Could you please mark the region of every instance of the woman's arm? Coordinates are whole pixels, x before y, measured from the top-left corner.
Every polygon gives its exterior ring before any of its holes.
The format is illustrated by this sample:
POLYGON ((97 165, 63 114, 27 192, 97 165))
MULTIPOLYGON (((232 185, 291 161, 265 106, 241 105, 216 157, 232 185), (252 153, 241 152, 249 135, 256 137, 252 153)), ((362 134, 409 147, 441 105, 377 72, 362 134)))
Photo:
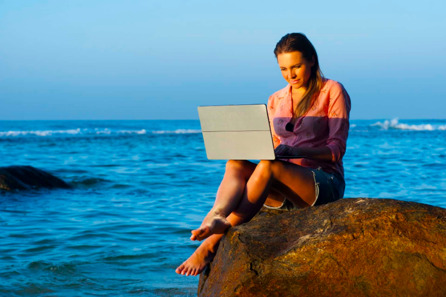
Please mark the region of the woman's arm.
POLYGON ((281 156, 293 156, 331 162, 336 162, 341 159, 345 153, 349 127, 349 114, 351 105, 349 96, 341 84, 336 82, 329 88, 329 99, 327 115, 328 117, 328 132, 326 144, 327 145, 313 148, 311 147, 293 147, 285 145, 279 145, 275 150, 276 155, 281 156))
POLYGON ((325 147, 309 148, 293 147, 281 144, 275 150, 275 154, 278 156, 294 156, 302 158, 306 158, 319 160, 326 161, 332 161, 332 152, 329 147, 323 146, 325 147))
POLYGON ((330 97, 328 112, 328 119, 329 133, 327 141, 327 146, 331 151, 332 156, 331 161, 336 162, 343 158, 346 150, 346 144, 348 136, 349 126, 349 115, 351 107, 351 103, 349 95, 341 84, 336 82, 332 86, 329 91, 329 99, 330 97))

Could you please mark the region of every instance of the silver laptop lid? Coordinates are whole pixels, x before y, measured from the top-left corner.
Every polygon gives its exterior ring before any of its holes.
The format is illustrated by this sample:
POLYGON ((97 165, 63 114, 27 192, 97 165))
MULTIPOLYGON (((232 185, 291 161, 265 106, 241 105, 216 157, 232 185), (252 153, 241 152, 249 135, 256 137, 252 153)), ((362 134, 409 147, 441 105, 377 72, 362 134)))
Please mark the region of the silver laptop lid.
POLYGON ((202 106, 198 107, 198 111, 207 155, 208 159, 216 159, 227 160, 231 159, 238 160, 275 160, 275 155, 266 106, 265 104, 257 104, 253 105, 237 105, 215 106, 202 106))

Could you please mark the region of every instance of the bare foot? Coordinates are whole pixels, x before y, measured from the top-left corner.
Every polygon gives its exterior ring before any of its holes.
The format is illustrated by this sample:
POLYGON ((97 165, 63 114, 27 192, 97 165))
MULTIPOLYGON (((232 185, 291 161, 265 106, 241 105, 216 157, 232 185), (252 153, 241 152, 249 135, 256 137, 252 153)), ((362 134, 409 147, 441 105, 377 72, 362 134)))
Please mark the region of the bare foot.
POLYGON ((183 275, 190 276, 188 275, 195 276, 199 274, 204 270, 208 263, 212 260, 215 255, 215 253, 211 251, 211 249, 204 243, 202 243, 191 256, 176 269, 176 273, 183 275))
POLYGON ((200 228, 191 231, 192 234, 190 238, 192 240, 202 240, 208 237, 213 234, 220 234, 224 233, 227 229, 231 227, 231 224, 227 221, 225 217, 218 214, 219 213, 215 213, 208 217, 209 213, 206 217, 203 223, 200 228))

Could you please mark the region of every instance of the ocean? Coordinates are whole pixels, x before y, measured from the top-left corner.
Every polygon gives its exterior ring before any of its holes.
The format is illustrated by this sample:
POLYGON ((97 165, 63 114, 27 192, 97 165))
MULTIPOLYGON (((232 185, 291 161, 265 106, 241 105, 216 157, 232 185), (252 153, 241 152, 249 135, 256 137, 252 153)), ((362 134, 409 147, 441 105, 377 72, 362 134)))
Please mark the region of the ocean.
MULTIPOLYGON (((215 194, 224 171, 225 162, 207 160, 198 120, 149 120, 145 121, 0 121, 0 166, 29 165, 48 171, 72 185, 73 189, 41 190, 9 192, 0 191, 0 296, 196 296, 198 277, 178 276, 174 271, 195 249, 199 243, 189 241, 190 230, 197 227, 213 203, 215 194)), ((345 197, 389 198, 424 203, 446 208, 446 120, 390 120, 352 120, 344 163, 346 182, 345 197)))

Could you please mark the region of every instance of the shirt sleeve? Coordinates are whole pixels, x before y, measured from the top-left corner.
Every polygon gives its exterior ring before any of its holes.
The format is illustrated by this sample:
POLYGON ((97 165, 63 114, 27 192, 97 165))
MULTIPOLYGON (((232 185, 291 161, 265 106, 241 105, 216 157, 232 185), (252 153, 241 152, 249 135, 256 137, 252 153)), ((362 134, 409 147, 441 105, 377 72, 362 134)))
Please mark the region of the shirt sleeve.
POLYGON ((274 95, 271 95, 269 98, 267 106, 268 115, 269 119, 270 127, 271 128, 273 144, 274 148, 275 148, 280 144, 280 140, 276 133, 275 133, 273 121, 275 112, 275 100, 274 95))
POLYGON ((332 157, 332 161, 335 162, 339 160, 344 156, 346 149, 346 144, 349 128, 349 115, 351 107, 351 103, 349 95, 340 83, 336 83, 330 88, 329 99, 328 114, 329 136, 327 141, 327 145, 331 151, 332 157))

